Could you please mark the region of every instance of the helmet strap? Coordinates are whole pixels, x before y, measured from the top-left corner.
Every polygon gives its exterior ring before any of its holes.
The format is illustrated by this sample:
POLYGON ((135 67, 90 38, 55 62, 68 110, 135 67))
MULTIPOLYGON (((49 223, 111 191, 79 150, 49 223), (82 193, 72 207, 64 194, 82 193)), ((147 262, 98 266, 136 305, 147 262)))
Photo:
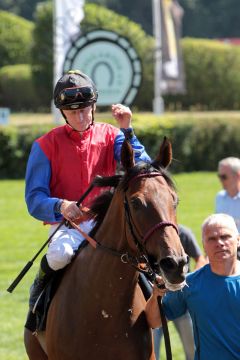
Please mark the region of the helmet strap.
POLYGON ((92 107, 92 120, 91 127, 94 123, 94 106, 95 106, 93 102, 92 107))
POLYGON ((63 111, 60 109, 60 111, 66 122, 67 122, 68 124, 67 119, 63 111))

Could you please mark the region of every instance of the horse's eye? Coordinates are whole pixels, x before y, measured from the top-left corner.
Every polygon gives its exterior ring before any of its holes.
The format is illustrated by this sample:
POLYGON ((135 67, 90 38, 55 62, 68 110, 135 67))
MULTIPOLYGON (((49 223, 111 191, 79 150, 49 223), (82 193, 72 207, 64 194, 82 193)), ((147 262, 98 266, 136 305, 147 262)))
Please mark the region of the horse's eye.
POLYGON ((137 198, 132 198, 131 201, 130 200, 132 206, 134 210, 138 210, 143 204, 140 198, 136 197, 137 198))

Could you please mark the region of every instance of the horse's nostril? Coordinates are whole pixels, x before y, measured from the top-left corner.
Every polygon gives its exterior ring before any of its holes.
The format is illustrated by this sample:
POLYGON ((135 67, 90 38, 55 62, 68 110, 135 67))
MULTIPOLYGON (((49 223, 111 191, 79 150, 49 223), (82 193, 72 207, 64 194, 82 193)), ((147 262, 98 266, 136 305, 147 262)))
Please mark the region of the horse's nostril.
POLYGON ((178 263, 177 262, 174 258, 170 257, 167 257, 161 260, 160 261, 160 266, 163 270, 164 271, 170 271, 176 269, 178 267, 178 263))
POLYGON ((186 266, 188 267, 188 260, 186 256, 184 257, 177 257, 169 256, 161 260, 160 261, 160 266, 163 271, 167 272, 180 271, 187 272, 185 268, 186 266))

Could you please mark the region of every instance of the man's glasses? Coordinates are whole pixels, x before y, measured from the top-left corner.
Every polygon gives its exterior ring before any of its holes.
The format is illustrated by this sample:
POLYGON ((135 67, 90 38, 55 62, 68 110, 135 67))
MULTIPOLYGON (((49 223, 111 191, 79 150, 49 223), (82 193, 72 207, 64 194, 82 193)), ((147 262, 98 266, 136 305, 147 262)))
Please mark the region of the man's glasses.
POLYGON ((228 176, 225 174, 218 174, 218 178, 221 180, 223 180, 223 181, 228 179, 228 176))
POLYGON ((67 88, 62 91, 59 96, 60 99, 62 103, 64 103, 70 101, 72 102, 76 100, 85 102, 86 101, 93 99, 95 96, 93 88, 89 87, 75 87, 71 88, 67 88))

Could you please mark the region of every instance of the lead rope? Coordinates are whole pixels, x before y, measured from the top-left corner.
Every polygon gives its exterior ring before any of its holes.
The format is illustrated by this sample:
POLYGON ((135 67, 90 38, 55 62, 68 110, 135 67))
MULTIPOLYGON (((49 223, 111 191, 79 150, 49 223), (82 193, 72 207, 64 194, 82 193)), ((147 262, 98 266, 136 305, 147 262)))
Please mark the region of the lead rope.
POLYGON ((157 298, 160 314, 161 319, 162 327, 164 337, 166 356, 166 360, 172 360, 172 356, 171 345, 170 340, 169 331, 166 318, 163 310, 162 303, 162 298, 163 297, 159 296, 157 298))

